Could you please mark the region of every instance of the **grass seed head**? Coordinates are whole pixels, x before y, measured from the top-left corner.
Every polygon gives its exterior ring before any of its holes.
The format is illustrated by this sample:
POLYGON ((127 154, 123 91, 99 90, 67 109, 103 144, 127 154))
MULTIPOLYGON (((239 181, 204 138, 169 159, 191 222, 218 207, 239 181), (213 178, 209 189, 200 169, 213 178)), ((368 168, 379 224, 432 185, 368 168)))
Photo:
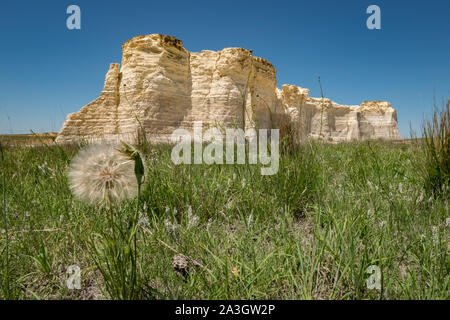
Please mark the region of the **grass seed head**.
POLYGON ((111 145, 92 145, 86 147, 79 152, 71 162, 68 175, 69 179, 70 187, 75 196, 82 200, 91 204, 101 204, 113 202, 119 202, 136 196, 137 192, 137 181, 134 172, 135 162, 111 145))

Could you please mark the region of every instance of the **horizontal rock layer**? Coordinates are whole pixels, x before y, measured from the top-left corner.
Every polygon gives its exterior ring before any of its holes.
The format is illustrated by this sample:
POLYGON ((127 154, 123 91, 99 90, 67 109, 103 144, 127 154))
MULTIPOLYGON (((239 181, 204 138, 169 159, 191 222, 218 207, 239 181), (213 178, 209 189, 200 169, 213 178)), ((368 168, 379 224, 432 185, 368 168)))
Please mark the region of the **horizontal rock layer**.
POLYGON ((388 102, 372 101, 356 106, 339 105, 329 100, 309 97, 309 90, 291 85, 283 85, 282 89, 277 88, 275 68, 267 60, 253 56, 251 51, 241 48, 226 48, 218 52, 206 50, 196 53, 190 53, 183 46, 181 41, 171 36, 154 34, 132 38, 122 46, 123 55, 120 69, 120 64, 111 64, 105 80, 104 88, 99 97, 77 112, 69 114, 56 140, 60 143, 77 141, 84 138, 112 140, 121 139, 133 139, 142 129, 151 141, 168 141, 173 131, 179 128, 191 130, 196 121, 202 121, 203 127, 234 128, 278 128, 283 125, 290 127, 297 141, 309 137, 327 139, 331 141, 343 141, 379 138, 390 139, 401 139, 397 127, 396 112, 388 102))

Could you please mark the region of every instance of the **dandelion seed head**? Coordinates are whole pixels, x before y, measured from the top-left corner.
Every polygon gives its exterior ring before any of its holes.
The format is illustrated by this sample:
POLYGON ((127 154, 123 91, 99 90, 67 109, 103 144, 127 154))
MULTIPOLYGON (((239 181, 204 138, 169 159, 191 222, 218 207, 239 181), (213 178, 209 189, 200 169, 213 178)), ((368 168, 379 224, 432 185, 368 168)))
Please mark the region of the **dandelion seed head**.
POLYGON ((134 161, 122 153, 118 151, 116 147, 112 145, 90 145, 79 152, 71 162, 68 175, 71 189, 75 196, 82 200, 92 204, 108 202, 119 202, 126 199, 135 197, 137 193, 137 181, 134 172, 134 161))

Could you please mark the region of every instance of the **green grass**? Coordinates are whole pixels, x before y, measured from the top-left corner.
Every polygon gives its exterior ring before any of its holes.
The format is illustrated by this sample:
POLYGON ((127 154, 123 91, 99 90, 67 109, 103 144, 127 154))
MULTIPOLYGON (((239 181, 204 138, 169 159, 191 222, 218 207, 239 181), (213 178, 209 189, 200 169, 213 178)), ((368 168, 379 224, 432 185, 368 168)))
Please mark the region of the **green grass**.
MULTIPOLYGON (((141 298, 174 299, 449 299, 449 270, 450 226, 446 226, 446 219, 450 217, 447 197, 427 197, 422 179, 414 163, 425 154, 412 145, 381 142, 332 144, 313 143, 281 156, 278 175, 262 176, 258 165, 174 165, 170 160, 170 147, 163 145, 150 148, 147 153, 147 169, 140 205, 140 220, 137 237, 137 256, 138 284, 142 290, 141 298), (377 265, 382 271, 382 290, 368 290, 366 282, 369 276, 365 271, 371 265, 377 265), (182 277, 172 267, 173 256, 179 253, 189 258, 189 269, 182 277)), ((78 202, 69 191, 66 172, 69 163, 77 151, 76 147, 34 147, 8 146, 3 149, 1 190, 0 255, 0 297, 4 299, 110 299, 103 279, 89 250, 89 240, 108 228, 107 212, 78 202), (82 269, 82 290, 69 290, 66 285, 68 266, 76 264, 82 269)), ((135 213, 137 199, 123 203, 116 211, 125 227, 135 213)))
POLYGON ((423 175, 426 177, 425 182, 425 187, 429 193, 434 195, 439 194, 446 194, 449 192, 448 187, 450 180, 450 100, 447 100, 447 103, 443 102, 442 110, 435 109, 431 120, 426 120, 423 129, 423 136, 424 138, 426 155, 425 160, 422 164, 423 175))

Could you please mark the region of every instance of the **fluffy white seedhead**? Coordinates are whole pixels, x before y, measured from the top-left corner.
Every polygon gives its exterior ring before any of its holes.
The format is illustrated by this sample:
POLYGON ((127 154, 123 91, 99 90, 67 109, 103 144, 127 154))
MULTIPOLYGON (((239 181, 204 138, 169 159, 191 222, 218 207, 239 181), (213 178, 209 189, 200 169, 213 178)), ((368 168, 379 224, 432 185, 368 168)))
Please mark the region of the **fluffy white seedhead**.
POLYGON ((118 151, 116 146, 110 145, 100 144, 98 145, 90 145, 79 151, 79 152, 71 162, 68 175, 69 179, 70 187, 75 196, 82 200, 92 204, 114 202, 119 202, 123 200, 136 197, 137 191, 137 181, 134 172, 134 161, 122 153, 118 151))

